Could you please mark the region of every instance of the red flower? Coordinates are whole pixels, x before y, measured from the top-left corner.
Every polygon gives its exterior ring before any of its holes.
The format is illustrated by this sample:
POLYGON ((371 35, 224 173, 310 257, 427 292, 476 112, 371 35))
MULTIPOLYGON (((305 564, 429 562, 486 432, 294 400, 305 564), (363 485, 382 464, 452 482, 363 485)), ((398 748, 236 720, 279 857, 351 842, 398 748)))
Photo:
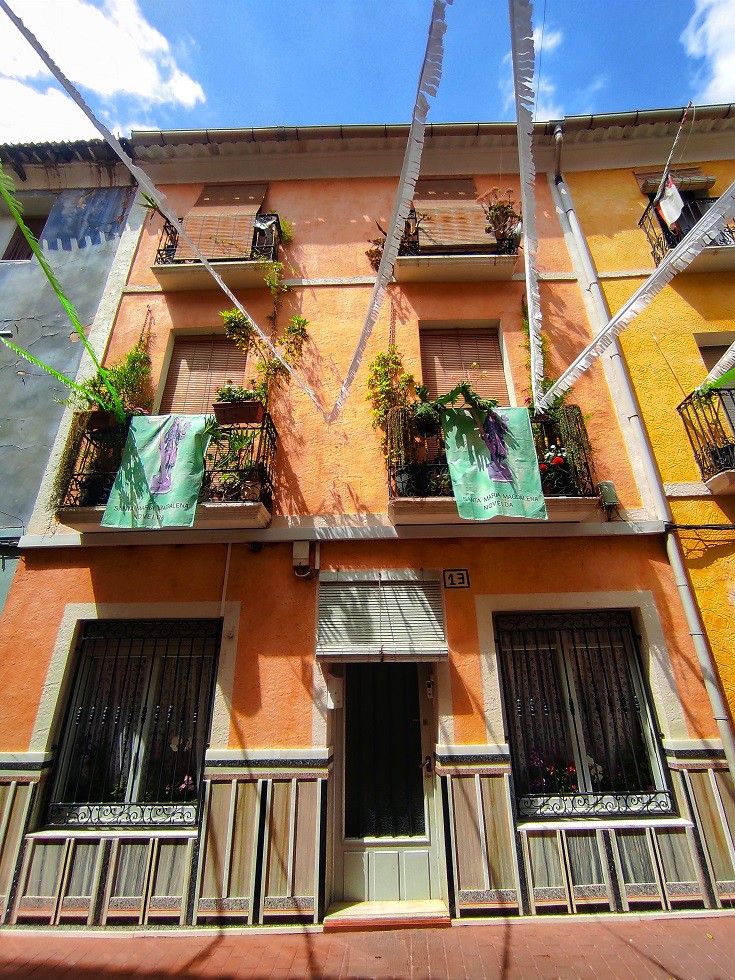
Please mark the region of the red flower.
POLYGON ((546 463, 540 463, 539 468, 542 473, 547 471, 548 467, 546 463))
POLYGON ((556 465, 563 464, 565 461, 563 457, 559 456, 555 456, 551 461, 552 465, 556 465))

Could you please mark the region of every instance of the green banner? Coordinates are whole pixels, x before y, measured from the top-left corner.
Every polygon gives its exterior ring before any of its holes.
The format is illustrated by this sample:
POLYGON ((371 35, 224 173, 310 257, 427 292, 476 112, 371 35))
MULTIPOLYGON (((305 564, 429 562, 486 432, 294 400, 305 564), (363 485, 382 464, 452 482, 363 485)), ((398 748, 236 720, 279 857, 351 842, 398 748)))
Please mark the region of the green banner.
POLYGON ((210 438, 205 433, 206 415, 167 415, 163 416, 137 416, 132 419, 121 463, 101 522, 104 527, 137 528, 192 527, 204 472, 204 455, 210 438))
POLYGON ((717 380, 712 383, 709 387, 716 389, 727 387, 735 387, 735 366, 726 372, 717 380))
POLYGON ((467 520, 488 520, 498 516, 544 520, 548 519, 541 484, 541 479, 528 410, 524 408, 500 408, 484 413, 470 408, 442 410, 442 416, 446 453, 459 515, 467 520))

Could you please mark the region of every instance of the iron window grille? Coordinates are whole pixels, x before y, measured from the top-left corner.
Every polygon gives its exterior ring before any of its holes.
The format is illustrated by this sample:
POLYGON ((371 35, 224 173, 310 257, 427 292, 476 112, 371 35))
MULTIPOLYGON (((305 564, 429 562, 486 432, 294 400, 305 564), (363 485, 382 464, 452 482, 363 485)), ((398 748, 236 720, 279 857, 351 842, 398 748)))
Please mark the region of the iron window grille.
POLYGON ((495 627, 516 796, 518 818, 660 815, 672 814, 673 800, 665 779, 662 755, 642 677, 630 613, 623 611, 505 614, 496 616, 495 627))
POLYGON ((177 620, 135 621, 84 621, 77 649, 77 661, 59 749, 48 814, 50 825, 114 826, 137 825, 196 825, 200 808, 204 754, 208 738, 220 632, 220 620, 177 620))

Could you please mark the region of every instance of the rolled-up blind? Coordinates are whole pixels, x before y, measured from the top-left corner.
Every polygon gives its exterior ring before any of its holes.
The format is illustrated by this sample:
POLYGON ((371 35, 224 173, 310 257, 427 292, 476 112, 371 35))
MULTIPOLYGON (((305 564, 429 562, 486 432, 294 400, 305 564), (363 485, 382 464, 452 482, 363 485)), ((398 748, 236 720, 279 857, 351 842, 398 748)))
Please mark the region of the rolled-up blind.
POLYGON ((441 589, 439 581, 382 581, 320 582, 319 593, 317 655, 324 657, 345 657, 359 659, 436 659, 447 655, 441 589))
POLYGON ((418 217, 423 216, 418 228, 419 244, 422 252, 445 253, 455 251, 493 251, 496 244, 495 236, 486 232, 487 219, 481 204, 477 203, 474 181, 470 178, 425 178, 417 181, 413 204, 418 217))
POLYGON ((477 393, 483 397, 495 399, 501 405, 508 405, 509 400, 497 330, 493 328, 459 329, 421 329, 420 336, 423 383, 429 388, 429 397, 433 399, 449 391, 462 381, 469 381, 477 393))
MULTIPOLYGON (((261 208, 267 189, 267 184, 227 184, 223 185, 205 185, 195 205, 183 220, 184 230, 208 259, 249 259, 251 253, 255 218, 261 208)), ((194 255, 187 244, 181 240, 176 251, 176 260, 194 259, 194 255)))
POLYGON ((210 412, 218 388, 230 382, 234 385, 246 384, 246 354, 235 346, 229 338, 219 335, 176 337, 160 407, 160 413, 203 414, 210 412))

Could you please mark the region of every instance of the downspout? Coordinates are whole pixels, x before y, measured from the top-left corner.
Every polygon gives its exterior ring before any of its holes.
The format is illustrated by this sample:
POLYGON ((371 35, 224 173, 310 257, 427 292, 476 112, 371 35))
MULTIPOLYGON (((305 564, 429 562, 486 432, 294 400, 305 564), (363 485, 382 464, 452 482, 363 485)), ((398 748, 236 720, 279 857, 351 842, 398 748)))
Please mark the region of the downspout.
MULTIPOLYGON (((673 528, 673 516, 663 486, 647 431, 642 421, 640 407, 617 337, 609 348, 611 367, 620 385, 617 394, 623 414, 627 416, 648 486, 657 517, 665 523, 666 550, 714 716, 718 728, 729 770, 735 777, 735 734, 726 702, 722 692, 713 657, 696 601, 679 540, 673 528)), ((575 243, 584 278, 582 285, 589 294, 595 312, 596 328, 601 329, 609 320, 611 315, 598 275, 567 186, 561 173, 562 127, 558 125, 554 128, 555 151, 555 184, 560 204, 560 221, 575 243)))

